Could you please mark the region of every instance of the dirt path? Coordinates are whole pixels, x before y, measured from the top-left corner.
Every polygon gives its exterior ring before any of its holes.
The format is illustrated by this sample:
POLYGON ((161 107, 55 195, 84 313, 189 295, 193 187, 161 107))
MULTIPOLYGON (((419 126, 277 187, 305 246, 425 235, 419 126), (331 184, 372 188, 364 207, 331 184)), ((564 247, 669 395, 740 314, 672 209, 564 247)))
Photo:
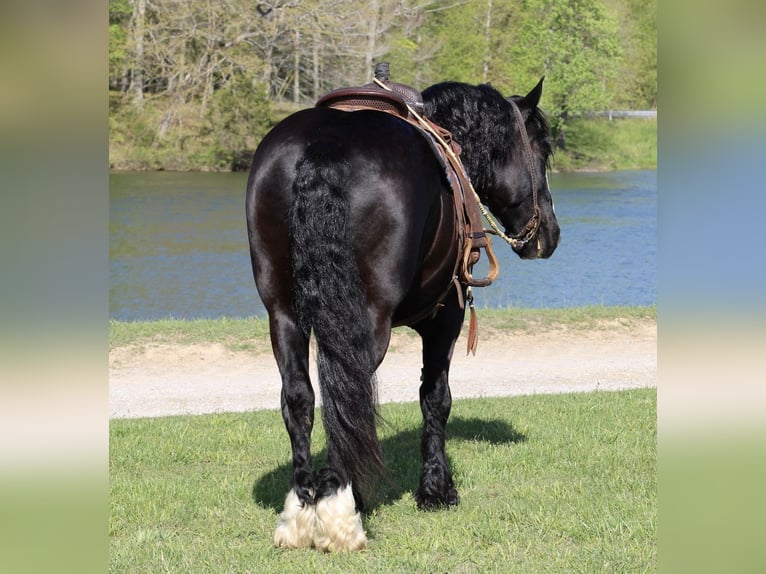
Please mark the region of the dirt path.
MULTIPOLYGON (((540 334, 482 333, 476 357, 465 357, 465 337, 459 338, 450 373, 453 398, 610 390, 656 386, 656 321, 646 320, 625 324, 619 321, 604 323, 590 330, 560 328, 540 334)), ((110 418, 148 417, 279 408, 280 381, 273 355, 229 351, 219 344, 163 345, 112 348, 109 358, 110 388, 110 418)), ((420 371, 420 350, 418 338, 396 333, 386 358, 378 371, 380 402, 417 401, 420 371)))

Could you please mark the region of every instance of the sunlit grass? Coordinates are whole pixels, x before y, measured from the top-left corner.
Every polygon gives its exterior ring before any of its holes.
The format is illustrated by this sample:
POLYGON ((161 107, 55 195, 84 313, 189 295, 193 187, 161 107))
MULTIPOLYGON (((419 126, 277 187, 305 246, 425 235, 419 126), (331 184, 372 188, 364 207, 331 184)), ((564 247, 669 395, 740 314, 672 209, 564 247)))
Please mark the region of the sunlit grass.
MULTIPOLYGON (((220 343, 231 349, 265 352, 270 349, 267 320, 258 318, 234 319, 225 318, 206 320, 188 320, 166 319, 161 320, 128 322, 112 320, 109 324, 109 343, 111 348, 129 345, 142 345, 152 343, 179 344, 220 343)), ((580 329, 593 328, 604 322, 615 321, 627 324, 642 320, 656 320, 656 306, 588 306, 554 309, 525 309, 517 308, 495 309, 482 309, 478 311, 482 327, 507 332, 539 331, 565 325, 569 328, 580 329)), ((401 327, 397 332, 411 332, 408 328, 401 327)))
POLYGON ((268 320, 264 318, 230 318, 185 320, 168 318, 154 321, 123 321, 109 320, 109 348, 131 345, 142 345, 151 343, 172 344, 220 343, 233 350, 264 351, 270 349, 268 320))
MULTIPOLYGON (((448 426, 447 450, 462 503, 454 510, 426 513, 417 511, 411 494, 418 484, 420 413, 417 403, 382 405, 385 422, 379 429, 390 474, 364 517, 370 545, 361 554, 329 555, 307 550, 282 551, 272 547, 272 535, 288 484, 289 441, 278 411, 110 421, 110 571, 123 572, 654 572, 656 559, 656 483, 655 479, 656 389, 619 392, 456 400, 448 426)), ((319 422, 314 432, 314 451, 320 461, 325 457, 323 428, 319 422)))

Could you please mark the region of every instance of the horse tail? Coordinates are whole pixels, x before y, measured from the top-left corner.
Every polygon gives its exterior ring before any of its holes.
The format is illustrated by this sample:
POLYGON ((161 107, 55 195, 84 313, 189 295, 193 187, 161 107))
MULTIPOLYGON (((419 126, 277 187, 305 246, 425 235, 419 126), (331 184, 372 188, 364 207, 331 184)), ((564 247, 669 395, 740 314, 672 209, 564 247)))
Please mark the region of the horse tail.
POLYGON ((329 467, 337 472, 342 488, 350 482, 355 490, 371 491, 373 475, 383 469, 383 455, 376 431, 377 411, 373 326, 368 313, 366 294, 356 262, 349 229, 349 199, 347 194, 350 166, 341 143, 310 145, 296 165, 296 174, 293 185, 293 203, 289 211, 294 287, 294 304, 300 327, 307 336, 313 329, 318 349, 317 360, 324 426, 328 439, 329 467))

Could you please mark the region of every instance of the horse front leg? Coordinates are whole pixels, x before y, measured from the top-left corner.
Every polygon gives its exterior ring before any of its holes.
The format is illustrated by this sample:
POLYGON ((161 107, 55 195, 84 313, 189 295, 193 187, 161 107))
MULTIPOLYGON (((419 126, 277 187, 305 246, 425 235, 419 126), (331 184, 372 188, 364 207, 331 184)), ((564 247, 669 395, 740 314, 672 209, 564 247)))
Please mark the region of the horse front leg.
POLYGON ((453 299, 449 298, 447 303, 434 318, 414 326, 421 336, 423 344, 423 365, 420 390, 420 404, 423 417, 423 427, 421 443, 421 453, 423 465, 419 487, 414 496, 420 510, 429 510, 458 504, 459 499, 446 458, 445 447, 445 428, 451 409, 452 400, 449 385, 449 368, 456 340, 462 325, 464 312, 453 299))
POLYGON ((309 377, 308 338, 302 333, 293 317, 286 313, 270 313, 270 327, 272 346, 282 380, 281 407, 284 422, 289 435, 292 453, 292 473, 289 490, 274 537, 274 544, 279 547, 308 547, 312 546, 316 517, 314 504, 315 488, 310 447, 311 433, 313 428, 315 395, 309 377))

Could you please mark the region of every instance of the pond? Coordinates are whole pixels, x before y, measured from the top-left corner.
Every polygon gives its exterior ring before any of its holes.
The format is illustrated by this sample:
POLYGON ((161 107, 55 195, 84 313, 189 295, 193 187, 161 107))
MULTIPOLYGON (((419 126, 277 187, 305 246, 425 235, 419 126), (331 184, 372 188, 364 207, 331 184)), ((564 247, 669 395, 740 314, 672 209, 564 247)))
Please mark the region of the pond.
MULTIPOLYGON (((255 289, 250 266, 244 210, 244 197, 247 174, 228 174, 155 172, 151 173, 110 173, 110 318, 121 320, 149 320, 171 317, 180 319, 265 316, 265 310, 255 289)), ((599 173, 551 174, 550 182, 562 235, 560 246, 549 260, 522 261, 501 240, 495 239, 494 246, 500 265, 500 277, 491 287, 474 290, 477 307, 566 307, 588 305, 649 305, 656 304, 657 181, 655 170, 599 173)), ((479 266, 473 275, 480 276, 483 268, 479 266)))

